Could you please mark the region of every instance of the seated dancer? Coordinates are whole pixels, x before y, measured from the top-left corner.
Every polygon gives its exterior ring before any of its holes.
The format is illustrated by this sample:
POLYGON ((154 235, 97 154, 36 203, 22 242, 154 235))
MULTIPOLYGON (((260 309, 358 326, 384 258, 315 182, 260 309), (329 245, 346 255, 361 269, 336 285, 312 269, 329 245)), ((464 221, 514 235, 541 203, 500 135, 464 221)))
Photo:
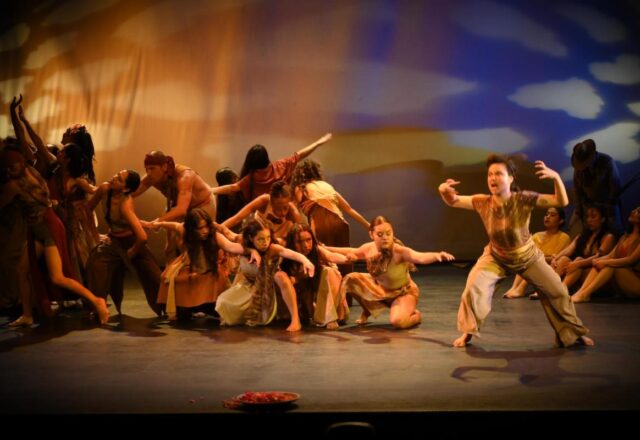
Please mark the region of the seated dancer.
POLYGON ((640 298, 640 205, 632 211, 629 216, 630 229, 619 241, 613 250, 607 255, 592 260, 593 267, 589 272, 582 286, 572 297, 572 302, 589 302, 592 294, 612 279, 617 291, 624 296, 635 299, 640 298))
MULTIPOLYGON (((26 163, 23 153, 5 149, 0 160, 0 173, 9 179, 4 183, 0 197, 0 211, 15 199, 19 201, 34 241, 36 256, 44 254, 50 280, 54 285, 68 290, 88 300, 96 311, 101 324, 105 324, 110 317, 104 299, 97 297, 80 283, 74 279, 66 275, 64 269, 70 270, 69 266, 63 267, 63 258, 51 232, 51 223, 60 221, 53 212, 51 200, 46 182, 34 168, 26 163)), ((30 289, 20 289, 23 313, 18 319, 8 325, 12 327, 32 325, 33 319, 30 289)), ((26 154, 32 154, 30 148, 26 154)))
POLYGON ((331 140, 332 136, 329 132, 313 143, 299 150, 291 156, 272 163, 269 158, 268 152, 264 146, 257 144, 251 147, 247 153, 244 163, 241 170, 240 179, 238 182, 218 187, 214 189, 214 194, 229 194, 241 191, 244 199, 248 202, 263 194, 268 194, 272 186, 275 182, 282 180, 289 183, 297 163, 314 152, 316 148, 331 140))
POLYGON ((296 293, 286 273, 280 270, 280 258, 292 259, 302 264, 304 272, 310 277, 314 277, 314 266, 304 255, 274 243, 272 239, 272 232, 256 220, 251 220, 243 227, 242 236, 245 248, 254 249, 260 254, 261 260, 259 264, 252 263, 245 257, 241 257, 238 274, 232 286, 218 297, 215 309, 221 317, 221 325, 232 325, 245 324, 251 326, 268 324, 275 318, 277 311, 276 285, 291 316, 291 321, 286 330, 292 332, 301 330, 301 325, 299 317, 296 293))
POLYGON ((548 319, 556 334, 556 343, 565 347, 578 343, 593 345, 593 341, 584 335, 589 331, 577 316, 566 287, 545 260, 543 253, 535 246, 528 229, 531 212, 534 207, 567 206, 568 200, 565 187, 558 173, 550 169, 541 161, 535 161, 536 173, 539 179, 553 179, 555 192, 551 195, 527 191, 516 191, 514 184, 516 167, 512 160, 501 155, 490 155, 487 160, 487 179, 490 195, 478 194, 471 196, 459 196, 455 188, 460 182, 448 179, 439 186, 441 197, 447 205, 458 208, 476 210, 480 216, 489 236, 489 243, 468 276, 458 313, 458 329, 463 334, 453 342, 454 347, 464 347, 474 335, 479 335, 480 328, 491 309, 491 301, 496 283, 507 275, 507 269, 517 273, 541 294, 541 302, 548 319))
POLYGON ((89 210, 93 210, 103 199, 105 220, 109 228, 108 239, 103 241, 91 251, 87 264, 87 283, 89 288, 99 296, 106 299, 107 295, 111 294, 117 313, 121 314, 121 305, 123 300, 125 269, 130 268, 132 273, 136 274, 142 286, 148 305, 160 317, 163 311, 157 301, 161 270, 147 246, 147 235, 134 211, 134 201, 130 194, 137 189, 140 183, 140 175, 134 170, 122 170, 113 176, 111 180, 100 185, 88 203, 89 210))
MULTIPOLYGON (((567 246, 571 240, 568 234, 560 230, 565 221, 565 213, 562 208, 550 207, 546 212, 544 219, 544 223, 545 231, 535 233, 532 238, 536 246, 544 253, 546 263, 550 263, 553 257, 567 246)), ((516 273, 512 287, 503 295, 506 298, 515 298, 524 297, 529 283, 516 273)), ((536 292, 529 298, 534 299, 539 299, 536 292)))
POLYGON ((609 226, 606 209, 601 205, 595 205, 587 208, 585 222, 586 228, 566 247, 553 258, 550 264, 563 279, 563 283, 570 289, 578 280, 583 280, 592 266, 592 261, 599 256, 607 255, 613 248, 615 244, 615 237, 609 226))
MULTIPOLYGON (((153 221, 163 221, 182 222, 188 211, 197 208, 204 209, 212 219, 216 218, 215 198, 209 185, 192 169, 180 164, 175 164, 173 158, 165 155, 159 151, 153 151, 146 155, 144 163, 146 174, 142 179, 140 186, 132 195, 134 198, 139 196, 152 186, 161 192, 167 198, 166 213, 153 221)), ((167 235, 167 244, 165 250, 166 255, 169 262, 179 255, 179 245, 173 232, 169 231, 167 235)), ((143 226, 147 226, 148 222, 142 221, 143 226)))
POLYGON ((419 288, 411 278, 409 272, 415 270, 414 264, 430 264, 435 262, 450 261, 454 260, 454 256, 446 252, 418 252, 404 245, 395 238, 392 225, 385 217, 377 216, 370 222, 369 235, 373 241, 364 244, 358 248, 328 247, 329 250, 360 259, 366 260, 368 273, 360 273, 352 272, 344 277, 340 289, 340 298, 345 298, 347 293, 352 294, 363 307, 362 315, 356 322, 363 325, 370 315, 377 316, 386 308, 390 308, 390 322, 393 327, 403 329, 412 327, 421 323, 421 314, 417 307, 419 288))
POLYGON ((273 184, 269 194, 264 194, 256 198, 245 206, 235 215, 224 222, 223 225, 232 229, 250 215, 254 213, 254 218, 258 221, 266 228, 271 229, 274 234, 274 239, 280 244, 284 245, 288 233, 294 223, 298 223, 302 221, 302 217, 296 207, 291 200, 291 193, 288 186, 282 181, 278 181, 273 184))
POLYGON ((182 313, 181 309, 191 309, 203 305, 213 311, 213 305, 221 292, 225 291, 229 286, 228 276, 221 262, 224 256, 224 251, 236 254, 244 254, 245 250, 241 244, 231 242, 224 235, 219 232, 208 213, 204 209, 196 208, 187 213, 184 223, 154 221, 149 225, 153 228, 165 228, 173 231, 179 236, 183 251, 181 255, 170 263, 162 274, 162 281, 157 300, 159 304, 166 304, 166 311, 170 320, 189 318, 190 314, 182 313))
POLYGON ((312 319, 317 326, 324 326, 328 329, 337 329, 340 322, 346 322, 349 315, 349 308, 345 298, 340 296, 340 286, 342 277, 335 264, 344 263, 349 261, 346 256, 332 252, 317 243, 314 233, 308 225, 299 223, 294 225, 287 235, 287 248, 292 249, 308 258, 315 267, 315 272, 313 278, 307 275, 300 264, 291 260, 282 261, 281 267, 290 277, 295 288, 297 298, 306 319, 312 319))

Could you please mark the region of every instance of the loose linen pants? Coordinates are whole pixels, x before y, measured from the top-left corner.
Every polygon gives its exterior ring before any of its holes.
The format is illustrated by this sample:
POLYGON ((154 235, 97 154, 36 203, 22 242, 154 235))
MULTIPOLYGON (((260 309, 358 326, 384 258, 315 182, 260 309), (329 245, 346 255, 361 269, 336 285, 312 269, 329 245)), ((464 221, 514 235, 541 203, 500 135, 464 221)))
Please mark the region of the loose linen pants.
POLYGON ((576 314, 574 305, 570 298, 568 291, 558 275, 546 262, 542 253, 537 248, 534 256, 518 270, 496 260, 487 246, 468 276, 465 288, 463 292, 457 318, 457 325, 460 332, 479 336, 481 326, 491 310, 491 303, 496 284, 501 279, 507 276, 507 269, 515 271, 540 293, 541 304, 548 319, 556 334, 556 343, 560 346, 568 346, 573 344, 580 336, 585 335, 588 331, 576 314))

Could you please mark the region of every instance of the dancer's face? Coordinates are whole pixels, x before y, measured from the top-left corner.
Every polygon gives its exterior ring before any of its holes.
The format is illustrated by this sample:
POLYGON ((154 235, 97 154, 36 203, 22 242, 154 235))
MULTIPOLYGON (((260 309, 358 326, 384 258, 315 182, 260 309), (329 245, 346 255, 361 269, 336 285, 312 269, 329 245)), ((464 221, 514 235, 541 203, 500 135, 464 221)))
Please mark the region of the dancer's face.
POLYGON ((297 251, 302 254, 306 256, 311 252, 313 245, 313 238, 310 232, 306 231, 301 231, 298 235, 297 239, 295 243, 297 251))
POLYGON ((596 231, 600 229, 604 223, 605 220, 597 209, 593 208, 588 208, 586 218, 586 224, 591 231, 596 231))
POLYGON ((378 250, 388 249, 392 247, 394 239, 394 235, 392 226, 388 223, 382 223, 375 226, 373 230, 369 233, 376 246, 378 250))
POLYGON ((501 195, 509 192, 511 184, 513 181, 513 176, 509 175, 506 164, 501 163, 494 163, 489 166, 487 177, 487 184, 492 195, 501 195))
POLYGON ((290 197, 278 197, 274 198, 271 198, 270 202, 272 209, 274 213, 277 217, 284 217, 288 214, 290 207, 290 201, 291 201, 290 197))
POLYGON ((207 239, 209 236, 211 231, 209 226, 207 222, 203 219, 199 219, 196 229, 198 239, 202 241, 207 239))
POLYGON ((546 230, 555 230, 559 229, 563 222, 556 208, 552 207, 547 210, 544 219, 544 225, 546 230))
POLYGON ((640 224, 640 205, 633 210, 631 212, 628 219, 630 223, 635 224, 640 224))
POLYGON ((125 185, 128 175, 128 171, 122 170, 116 174, 110 179, 109 183, 112 190, 117 191, 121 191, 125 189, 125 185))
POLYGON ((146 174, 148 180, 151 185, 155 185, 160 183, 164 180, 167 167, 164 165, 149 165, 145 167, 146 174))
POLYGON ((252 240, 254 248, 260 252, 265 252, 269 247, 271 243, 271 234, 268 229, 264 229, 257 233, 257 234, 252 240))

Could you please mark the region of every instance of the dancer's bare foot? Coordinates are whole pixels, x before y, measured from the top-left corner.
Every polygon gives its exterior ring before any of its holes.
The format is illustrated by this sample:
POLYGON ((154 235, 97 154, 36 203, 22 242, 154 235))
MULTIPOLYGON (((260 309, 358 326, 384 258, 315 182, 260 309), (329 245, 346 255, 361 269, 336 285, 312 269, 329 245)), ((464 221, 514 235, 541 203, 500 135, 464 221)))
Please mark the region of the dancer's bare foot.
POLYGON ((367 310, 363 310, 363 311, 360 317, 355 321, 357 325, 362 325, 366 323, 370 314, 367 310))
POLYGON ((520 289, 515 288, 517 289, 510 289, 502 296, 505 298, 511 299, 524 297, 525 295, 525 291, 520 289))
POLYGON ((589 296, 580 292, 576 292, 571 298, 571 301, 575 303, 589 302, 591 300, 589 296))
POLYGON ((95 305, 94 305, 101 325, 105 324, 107 323, 109 318, 109 314, 105 299, 101 298, 97 298, 95 305))
POLYGON ((583 335, 584 336, 580 336, 575 342, 574 345, 591 346, 595 346, 595 341, 592 339, 588 337, 583 335))
POLYGON ((453 347, 460 348, 462 348, 466 346, 471 339, 472 335, 468 333, 463 333, 460 337, 453 341, 453 347))
POLYGON ((17 319, 7 325, 7 327, 13 327, 11 328, 26 326, 31 326, 33 323, 33 319, 34 318, 23 315, 17 319))
POLYGON ((301 330, 301 323, 298 321, 292 321, 290 325, 287 327, 286 331, 292 332, 296 332, 301 330))
POLYGON ((329 322, 326 326, 326 329, 331 330, 337 330, 339 327, 339 325, 337 321, 331 321, 333 322, 329 322))

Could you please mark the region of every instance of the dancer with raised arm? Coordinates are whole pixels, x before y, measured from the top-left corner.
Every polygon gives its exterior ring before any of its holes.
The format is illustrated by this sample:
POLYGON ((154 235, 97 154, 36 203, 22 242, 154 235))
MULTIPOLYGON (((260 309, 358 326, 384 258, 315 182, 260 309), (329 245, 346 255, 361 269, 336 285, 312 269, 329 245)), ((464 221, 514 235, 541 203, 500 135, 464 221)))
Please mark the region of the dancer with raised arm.
POLYGON ((454 187, 461 182, 448 179, 438 187, 443 201, 449 206, 478 211, 489 236, 489 243, 468 276, 458 313, 457 326, 462 335, 453 342, 453 347, 464 347, 474 335, 478 336, 482 325, 491 309, 491 301, 497 282, 506 276, 508 270, 517 273, 540 293, 542 306, 556 334, 556 342, 561 346, 567 347, 575 344, 594 345, 594 341, 584 335, 589 331, 577 316, 566 287, 555 272, 545 261, 544 253, 534 244, 529 229, 530 214, 534 207, 567 206, 568 199, 565 187, 557 172, 549 168, 541 161, 535 161, 536 175, 541 179, 549 179, 554 181, 554 194, 540 194, 530 191, 517 191, 514 185, 516 166, 510 158, 492 154, 487 160, 487 179, 490 195, 478 194, 471 196, 460 196, 454 187))

